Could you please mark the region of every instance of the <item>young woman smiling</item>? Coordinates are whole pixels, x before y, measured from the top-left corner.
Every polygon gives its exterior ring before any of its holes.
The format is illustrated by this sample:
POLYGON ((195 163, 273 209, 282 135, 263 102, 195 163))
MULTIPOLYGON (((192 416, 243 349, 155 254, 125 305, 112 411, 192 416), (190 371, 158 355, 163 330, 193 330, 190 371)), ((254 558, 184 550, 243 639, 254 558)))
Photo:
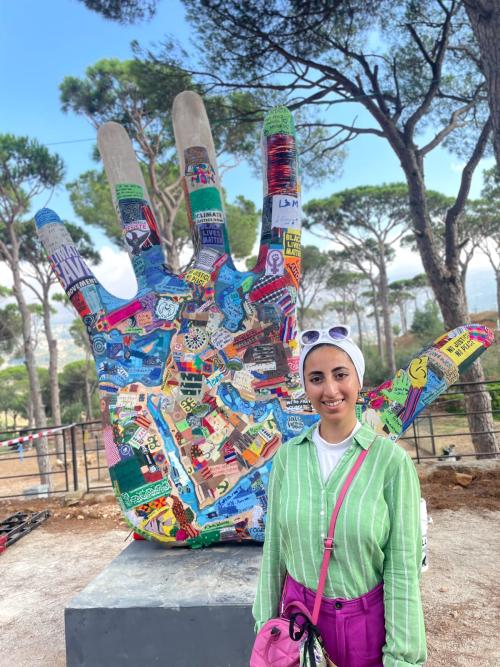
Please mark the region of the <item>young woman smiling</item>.
POLYGON ((422 665, 426 659, 426 640, 419 585, 422 552, 419 514, 420 490, 415 467, 406 452, 390 440, 377 436, 370 425, 358 423, 355 408, 362 384, 365 365, 362 352, 350 338, 348 326, 338 325, 326 330, 308 330, 301 335, 300 375, 306 394, 320 418, 320 422, 281 446, 275 456, 268 491, 268 508, 262 566, 253 612, 257 632, 267 620, 280 614, 291 601, 300 601, 312 611, 331 515, 341 488, 362 450, 369 450, 349 489, 338 515, 333 548, 317 625, 329 656, 338 667, 405 667, 422 665))

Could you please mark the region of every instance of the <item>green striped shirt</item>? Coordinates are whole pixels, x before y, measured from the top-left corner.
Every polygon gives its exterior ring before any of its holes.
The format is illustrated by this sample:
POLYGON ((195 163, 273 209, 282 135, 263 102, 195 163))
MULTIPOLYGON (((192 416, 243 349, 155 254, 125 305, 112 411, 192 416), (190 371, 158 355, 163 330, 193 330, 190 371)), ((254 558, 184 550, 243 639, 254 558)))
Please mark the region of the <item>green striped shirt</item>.
POLYGON ((314 426, 281 446, 274 458, 268 492, 268 507, 262 565, 253 612, 258 631, 269 618, 277 616, 283 580, 287 572, 296 580, 311 589, 316 590, 323 552, 323 540, 326 536, 334 505, 347 476, 362 448, 371 450, 353 481, 341 507, 335 531, 335 549, 331 559, 324 593, 326 597, 350 599, 364 595, 383 580, 386 635, 383 657, 384 667, 399 667, 422 665, 426 659, 426 639, 419 585, 422 550, 420 520, 420 487, 414 464, 406 452, 392 441, 376 436, 371 427, 366 424, 354 436, 353 441, 332 472, 326 483, 322 481, 316 449, 312 437, 314 426))

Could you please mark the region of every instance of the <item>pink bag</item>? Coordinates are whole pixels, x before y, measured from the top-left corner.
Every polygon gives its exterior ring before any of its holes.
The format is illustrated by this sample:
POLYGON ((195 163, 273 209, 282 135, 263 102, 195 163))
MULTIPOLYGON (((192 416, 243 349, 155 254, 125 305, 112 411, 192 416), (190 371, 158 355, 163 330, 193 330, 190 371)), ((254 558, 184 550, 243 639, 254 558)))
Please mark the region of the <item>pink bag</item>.
POLYGON ((324 553, 312 616, 303 603, 296 601, 289 603, 280 617, 273 618, 266 622, 257 635, 250 659, 250 667, 301 667, 301 655, 309 663, 310 667, 321 664, 326 665, 333 665, 322 648, 322 643, 316 625, 318 619, 331 553, 334 547, 333 539, 337 517, 348 488, 369 450, 364 450, 357 459, 341 491, 333 511, 327 537, 324 541, 324 553), (287 612, 292 607, 298 609, 289 619, 285 617, 287 612), (296 622, 297 616, 303 616, 305 621, 304 626, 299 626, 296 622), (302 639, 306 632, 306 640, 302 639), (318 656, 318 650, 322 655, 318 656))
POLYGON ((291 606, 301 609, 305 617, 310 620, 310 615, 305 605, 297 601, 287 606, 281 617, 273 618, 266 622, 257 635, 250 660, 250 667, 300 667, 300 643, 304 630, 294 622, 294 618, 289 619, 284 616, 291 606))

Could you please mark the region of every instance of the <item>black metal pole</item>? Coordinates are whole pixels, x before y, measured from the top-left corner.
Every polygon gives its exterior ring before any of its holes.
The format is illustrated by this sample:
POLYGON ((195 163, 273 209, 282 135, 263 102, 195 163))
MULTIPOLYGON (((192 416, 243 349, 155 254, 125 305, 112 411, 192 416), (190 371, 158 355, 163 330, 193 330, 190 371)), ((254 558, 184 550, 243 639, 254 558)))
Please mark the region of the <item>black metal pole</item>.
POLYGON ((78 465, 76 447, 76 441, 75 424, 71 428, 71 448, 72 454, 73 476, 73 480, 74 490, 77 491, 78 489, 78 468, 77 470, 78 465))
POLYGON ((88 494, 89 491, 89 480, 88 463, 87 459, 86 436, 86 430, 84 430, 84 427, 82 423, 81 429, 83 449, 84 462, 85 468, 86 486, 86 490, 88 494))
POLYGON ((68 459, 67 446, 66 429, 63 429, 63 461, 65 477, 65 491, 68 492, 69 490, 68 467, 68 459))
POLYGON ((435 456, 436 453, 435 438, 434 434, 433 425, 433 420, 432 415, 428 415, 429 426, 431 437, 432 451, 435 456))

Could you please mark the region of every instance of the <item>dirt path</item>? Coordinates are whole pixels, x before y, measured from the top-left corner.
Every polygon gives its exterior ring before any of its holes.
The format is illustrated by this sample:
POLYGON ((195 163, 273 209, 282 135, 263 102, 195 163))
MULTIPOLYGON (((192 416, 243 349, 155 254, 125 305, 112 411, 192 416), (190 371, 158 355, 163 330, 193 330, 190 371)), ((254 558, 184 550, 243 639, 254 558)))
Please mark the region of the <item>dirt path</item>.
MULTIPOLYGON (((115 505, 111 503, 94 508, 73 507, 60 509, 55 517, 8 549, 0 557, 0 667, 63 667, 65 663, 64 628, 64 608, 67 602, 113 559, 125 545, 128 531, 120 526, 118 517, 109 515, 115 505), (90 518, 90 512, 105 518, 90 518)), ((429 649, 428 667, 498 667, 500 663, 500 642, 498 638, 498 620, 500 616, 500 586, 496 578, 500 556, 500 511, 461 509, 457 511, 435 510, 431 512, 433 523, 430 527, 430 570, 423 575, 422 585, 429 649)))
POLYGON ((104 526, 101 530, 84 528, 75 519, 73 528, 55 534, 49 524, 38 528, 7 549, 0 557, 0 667, 61 667, 65 666, 64 608, 68 601, 95 577, 124 547, 128 531, 116 529, 107 530, 104 526))
POLYGON ((500 612, 500 585, 497 578, 500 559, 500 512, 473 512, 462 509, 458 511, 436 510, 431 513, 434 522, 429 528, 430 552, 430 568, 422 577, 422 589, 428 646, 428 667, 498 667, 500 663, 500 640, 498 635, 500 612))

